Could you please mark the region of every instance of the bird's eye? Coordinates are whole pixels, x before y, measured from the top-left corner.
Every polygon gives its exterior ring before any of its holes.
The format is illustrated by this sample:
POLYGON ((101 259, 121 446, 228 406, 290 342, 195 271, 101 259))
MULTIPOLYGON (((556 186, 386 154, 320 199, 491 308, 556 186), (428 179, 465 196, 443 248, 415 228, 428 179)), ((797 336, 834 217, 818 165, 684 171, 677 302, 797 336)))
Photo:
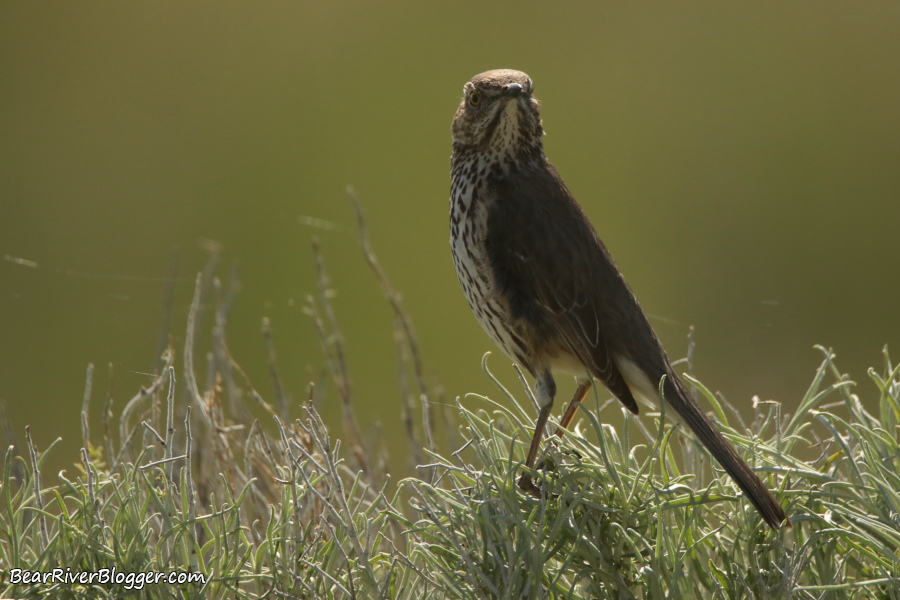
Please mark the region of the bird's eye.
POLYGON ((469 102, 471 106, 476 107, 480 105, 482 101, 481 95, 476 92, 472 92, 469 97, 469 102))

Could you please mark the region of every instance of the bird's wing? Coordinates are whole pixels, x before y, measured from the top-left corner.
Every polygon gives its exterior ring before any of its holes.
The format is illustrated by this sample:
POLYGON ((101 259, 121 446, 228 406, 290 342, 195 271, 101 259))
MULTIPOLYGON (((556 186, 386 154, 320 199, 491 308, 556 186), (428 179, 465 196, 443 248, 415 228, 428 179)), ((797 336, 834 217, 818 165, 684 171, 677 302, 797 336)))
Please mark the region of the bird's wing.
POLYGON ((616 363, 616 351, 610 348, 609 337, 618 335, 619 323, 630 318, 630 303, 636 303, 611 258, 583 212, 552 167, 547 163, 548 169, 520 172, 516 176, 497 179, 489 190, 490 204, 488 221, 487 254, 499 288, 509 300, 512 318, 524 320, 539 339, 560 342, 632 412, 638 413, 638 406, 616 363))
POLYGON ((769 525, 776 529, 786 518, 784 511, 765 486, 696 403, 673 371, 650 325, 600 239, 552 166, 546 163, 544 168, 496 181, 492 189, 489 213, 487 253, 498 284, 509 299, 513 318, 523 319, 532 326, 535 334, 547 340, 562 340, 579 360, 632 412, 637 413, 638 407, 617 361, 637 369, 653 383, 666 373, 665 398, 694 433, 743 490, 769 525))

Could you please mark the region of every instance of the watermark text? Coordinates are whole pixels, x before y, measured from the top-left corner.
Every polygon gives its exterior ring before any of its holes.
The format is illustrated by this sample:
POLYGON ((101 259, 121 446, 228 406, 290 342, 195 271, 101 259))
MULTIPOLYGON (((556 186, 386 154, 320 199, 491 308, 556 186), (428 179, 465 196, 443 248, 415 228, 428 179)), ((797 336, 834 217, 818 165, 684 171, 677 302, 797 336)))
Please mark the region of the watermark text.
POLYGON ((90 571, 74 571, 70 568, 64 569, 58 568, 47 571, 32 571, 21 569, 10 569, 5 574, 4 583, 15 585, 55 584, 88 585, 121 585, 128 590, 135 589, 139 590, 148 584, 155 584, 166 583, 173 585, 184 585, 190 583, 205 584, 206 579, 205 574, 181 571, 161 572, 151 570, 138 572, 125 572, 114 567, 90 571))

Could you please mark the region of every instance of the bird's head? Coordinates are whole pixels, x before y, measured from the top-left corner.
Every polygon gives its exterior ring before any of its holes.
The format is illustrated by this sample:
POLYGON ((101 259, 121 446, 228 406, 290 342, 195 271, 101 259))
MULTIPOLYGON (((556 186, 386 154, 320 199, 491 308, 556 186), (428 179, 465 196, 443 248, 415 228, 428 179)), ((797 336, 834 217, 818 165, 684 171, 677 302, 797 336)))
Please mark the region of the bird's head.
POLYGON ((527 74, 514 70, 503 69, 484 72, 472 78, 464 87, 462 101, 453 120, 452 131, 455 150, 467 149, 491 154, 504 162, 509 159, 518 162, 524 157, 542 153, 541 138, 543 132, 538 102, 532 95, 532 81, 527 74))

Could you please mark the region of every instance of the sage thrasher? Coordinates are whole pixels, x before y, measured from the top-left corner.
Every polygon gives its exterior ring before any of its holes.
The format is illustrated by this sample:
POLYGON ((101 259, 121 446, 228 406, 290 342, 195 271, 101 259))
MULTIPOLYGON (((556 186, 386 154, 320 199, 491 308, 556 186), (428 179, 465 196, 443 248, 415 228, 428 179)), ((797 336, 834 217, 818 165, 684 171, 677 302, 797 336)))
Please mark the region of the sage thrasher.
POLYGON ((543 153, 541 120, 538 101, 532 96, 532 80, 524 73, 512 70, 494 70, 477 75, 464 86, 463 98, 452 123, 453 145, 451 164, 450 239, 455 269, 467 300, 482 328, 510 358, 525 367, 536 380, 535 393, 540 409, 519 487, 535 492, 531 476, 542 435, 556 392, 553 369, 575 375, 578 389, 561 420, 559 434, 569 424, 595 377, 626 407, 637 415, 638 401, 655 408, 662 378, 664 399, 741 488, 771 528, 777 528, 787 519, 781 506, 698 405, 674 371, 650 323, 598 235, 557 172, 543 153))

